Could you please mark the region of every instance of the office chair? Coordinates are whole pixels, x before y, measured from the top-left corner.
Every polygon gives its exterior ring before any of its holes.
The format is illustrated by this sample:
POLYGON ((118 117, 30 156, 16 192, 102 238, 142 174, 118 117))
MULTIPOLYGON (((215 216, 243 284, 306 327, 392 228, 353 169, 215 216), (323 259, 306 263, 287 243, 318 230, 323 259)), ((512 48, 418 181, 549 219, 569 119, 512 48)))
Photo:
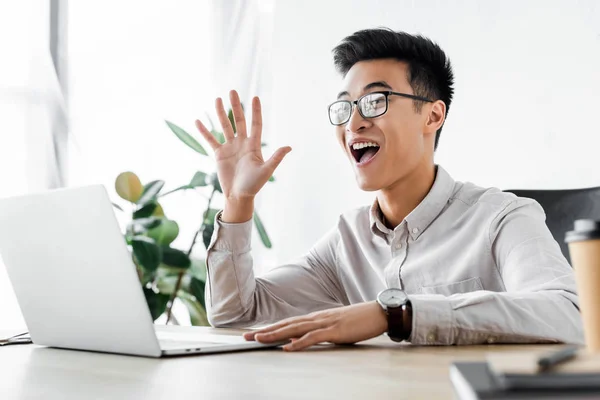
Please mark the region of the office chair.
POLYGON ((526 197, 536 200, 542 207, 546 214, 546 223, 556 241, 559 243, 561 250, 567 261, 571 262, 567 245, 564 241, 566 231, 572 230, 576 219, 600 219, 600 187, 589 187, 591 188, 560 190, 504 190, 520 197, 526 197))

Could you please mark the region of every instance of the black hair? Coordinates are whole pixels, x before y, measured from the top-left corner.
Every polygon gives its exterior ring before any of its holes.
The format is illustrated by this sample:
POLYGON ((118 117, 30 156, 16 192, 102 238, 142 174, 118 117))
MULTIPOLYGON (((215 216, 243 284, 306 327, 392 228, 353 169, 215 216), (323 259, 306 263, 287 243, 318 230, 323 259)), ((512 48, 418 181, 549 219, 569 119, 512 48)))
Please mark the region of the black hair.
MULTIPOLYGON (((454 90, 453 88, 454 78, 451 64, 449 59, 441 48, 431 40, 421 35, 413 35, 403 32, 396 32, 388 28, 378 28, 358 31, 345 38, 333 50, 334 63, 338 72, 345 76, 355 63, 362 61, 391 58, 408 63, 408 81, 416 95, 445 102, 447 116, 454 90)), ((413 101, 416 112, 421 112, 423 102, 418 100, 413 101)), ((434 151, 437 148, 442 128, 441 126, 436 133, 434 151)))

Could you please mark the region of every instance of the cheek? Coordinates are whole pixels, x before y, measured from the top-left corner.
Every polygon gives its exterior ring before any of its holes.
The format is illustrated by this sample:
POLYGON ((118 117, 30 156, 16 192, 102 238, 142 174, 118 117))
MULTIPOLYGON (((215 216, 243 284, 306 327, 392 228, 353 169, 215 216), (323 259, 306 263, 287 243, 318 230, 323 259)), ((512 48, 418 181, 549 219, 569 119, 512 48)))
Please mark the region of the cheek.
POLYGON ((343 150, 346 146, 345 135, 345 130, 342 128, 336 128, 335 134, 338 142, 343 150))
POLYGON ((385 153, 389 162, 394 163, 394 164, 400 160, 405 160, 411 156, 418 144, 417 142, 419 137, 418 131, 411 121, 395 121, 380 125, 380 129, 384 133, 385 141, 385 153))

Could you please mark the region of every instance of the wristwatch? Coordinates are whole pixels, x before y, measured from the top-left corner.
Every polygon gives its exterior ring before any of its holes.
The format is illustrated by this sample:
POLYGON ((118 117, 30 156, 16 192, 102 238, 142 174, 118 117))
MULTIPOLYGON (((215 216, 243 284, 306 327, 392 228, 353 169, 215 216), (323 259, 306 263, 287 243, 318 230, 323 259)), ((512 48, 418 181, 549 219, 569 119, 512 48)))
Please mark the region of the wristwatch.
POLYGON ((387 335, 394 341, 399 342, 409 339, 412 329, 412 307, 407 295, 403 290, 395 288, 390 288, 382 291, 378 294, 377 301, 387 315, 388 325, 387 335))

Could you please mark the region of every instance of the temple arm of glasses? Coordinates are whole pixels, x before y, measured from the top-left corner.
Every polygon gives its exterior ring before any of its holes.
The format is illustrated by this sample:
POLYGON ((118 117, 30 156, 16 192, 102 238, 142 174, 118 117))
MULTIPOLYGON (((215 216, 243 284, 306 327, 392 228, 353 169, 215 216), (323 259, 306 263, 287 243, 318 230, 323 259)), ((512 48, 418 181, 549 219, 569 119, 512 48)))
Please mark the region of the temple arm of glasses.
POLYGON ((433 102, 433 100, 423 97, 415 95, 408 94, 391 91, 390 90, 389 94, 403 97, 421 101, 429 102, 433 102))

